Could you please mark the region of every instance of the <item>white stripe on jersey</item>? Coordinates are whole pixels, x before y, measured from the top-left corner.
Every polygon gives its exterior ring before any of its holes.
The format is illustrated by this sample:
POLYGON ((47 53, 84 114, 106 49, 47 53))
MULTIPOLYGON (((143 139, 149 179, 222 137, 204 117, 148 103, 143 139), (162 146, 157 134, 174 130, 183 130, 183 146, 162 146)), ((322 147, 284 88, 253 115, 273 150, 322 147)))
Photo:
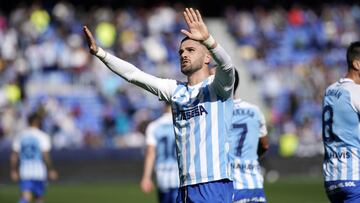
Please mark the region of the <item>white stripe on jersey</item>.
MULTIPOLYGON (((254 185, 254 184, 251 173, 250 167, 246 167, 245 170, 245 178, 248 184, 247 185, 249 189, 256 187, 254 185)), ((245 165, 248 166, 251 164, 250 160, 245 160, 245 165)))
POLYGON ((333 164, 332 173, 333 175, 331 180, 336 181, 334 180, 338 180, 338 168, 337 170, 338 164, 338 159, 331 159, 333 160, 333 164))
MULTIPOLYGON (((187 179, 186 175, 188 174, 187 167, 187 158, 186 160, 187 154, 186 142, 186 138, 185 136, 181 136, 180 138, 179 136, 179 141, 181 138, 181 143, 180 141, 181 147, 181 155, 179 156, 182 156, 182 171, 181 177, 184 177, 180 179, 180 182, 184 180, 181 179, 187 179)), ((176 135, 186 135, 186 128, 182 128, 182 132, 176 135)), ((182 121, 180 122, 185 122, 186 121, 182 121)), ((178 159, 179 162, 181 159, 178 159)), ((180 124, 183 125, 182 123, 180 124)))
POLYGON ((178 167, 177 164, 173 170, 171 170, 171 174, 170 172, 171 176, 170 179, 171 185, 176 185, 178 188, 179 184, 179 176, 178 171, 178 167))
MULTIPOLYGON (((212 135, 212 151, 213 165, 211 166, 206 166, 209 167, 213 167, 213 171, 214 179, 216 180, 220 178, 220 167, 219 152, 218 127, 217 116, 218 118, 218 106, 217 102, 212 102, 211 105, 211 125, 212 125, 211 129, 213 134, 212 135)), ((217 96, 215 94, 213 91, 209 91, 210 95, 212 101, 215 101, 217 96)))
POLYGON ((208 182, 207 166, 206 145, 206 118, 200 117, 200 137, 200 141, 199 146, 200 144, 200 149, 199 151, 200 155, 201 179, 205 181, 203 182, 208 182))
MULTIPOLYGON (((245 181, 241 181, 242 179, 241 173, 240 170, 233 170, 233 176, 237 179, 241 179, 236 181, 234 179, 234 189, 242 189, 244 188, 244 184, 242 183, 245 181)), ((239 163, 238 159, 235 159, 233 164, 236 166, 236 165, 240 165, 240 161, 239 163)))
MULTIPOLYGON (((188 142, 190 146, 190 160, 189 171, 195 171, 195 159, 194 161, 196 151, 196 147, 195 136, 196 136, 194 131, 195 129, 195 121, 196 120, 192 119, 188 122, 190 122, 190 130, 189 137, 190 141, 188 142)), ((191 180, 191 184, 195 184, 196 182, 196 173, 190 173, 190 177, 192 181, 191 180)))
MULTIPOLYGON (((340 168, 341 167, 340 171, 341 175, 340 180, 347 180, 347 158, 342 158, 341 161, 340 165, 341 164, 340 168)), ((345 147, 343 147, 339 150, 341 150, 341 154, 346 154, 347 150, 345 147)))
POLYGON ((46 172, 46 168, 44 164, 40 161, 24 161, 24 162, 20 164, 20 178, 23 179, 42 180, 46 180, 47 177, 46 172))
POLYGON ((352 180, 359 180, 359 172, 360 174, 359 167, 358 150, 355 148, 351 148, 352 160, 352 180))
POLYGON ((158 164, 158 165, 155 171, 156 173, 157 187, 158 185, 159 190, 164 191, 164 192, 171 188, 178 188, 179 184, 178 177, 178 169, 177 165, 172 162, 166 162, 168 163, 164 163, 158 164))
POLYGON ((263 188, 263 178, 261 174, 261 170, 260 166, 256 160, 253 160, 253 165, 257 167, 254 167, 254 171, 256 182, 256 188, 263 188))

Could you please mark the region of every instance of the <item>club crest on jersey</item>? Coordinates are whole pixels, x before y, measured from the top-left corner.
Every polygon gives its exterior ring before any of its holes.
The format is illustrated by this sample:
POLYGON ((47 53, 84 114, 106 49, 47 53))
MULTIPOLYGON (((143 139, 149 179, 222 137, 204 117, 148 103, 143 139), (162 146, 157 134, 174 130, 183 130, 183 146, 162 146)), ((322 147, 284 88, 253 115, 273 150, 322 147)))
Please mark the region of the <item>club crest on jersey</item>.
POLYGON ((180 120, 188 120, 194 117, 200 116, 204 114, 208 114, 208 113, 205 108, 201 105, 200 105, 184 110, 180 110, 179 112, 180 120))

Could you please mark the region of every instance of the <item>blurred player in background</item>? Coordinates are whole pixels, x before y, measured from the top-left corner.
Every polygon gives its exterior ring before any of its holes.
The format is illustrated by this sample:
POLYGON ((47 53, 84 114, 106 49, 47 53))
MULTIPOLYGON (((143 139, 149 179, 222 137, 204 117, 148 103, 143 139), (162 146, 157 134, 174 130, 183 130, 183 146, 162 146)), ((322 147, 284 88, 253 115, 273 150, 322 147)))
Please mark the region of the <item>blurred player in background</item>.
POLYGON ((143 192, 148 193, 152 191, 153 188, 152 175, 154 169, 156 177, 156 182, 158 189, 158 198, 160 203, 175 203, 177 197, 179 185, 179 174, 176 153, 175 137, 173 128, 171 110, 171 106, 167 104, 164 112, 162 116, 156 120, 150 123, 146 130, 146 149, 143 174, 140 185, 143 192))
POLYGON ((10 156, 11 177, 13 181, 19 182, 21 193, 21 197, 18 203, 26 203, 30 202, 34 199, 36 203, 39 203, 43 202, 43 197, 45 193, 46 183, 48 175, 51 180, 57 179, 58 175, 53 167, 49 152, 51 148, 50 136, 40 130, 41 118, 37 113, 33 113, 28 118, 28 128, 21 132, 15 139, 12 146, 13 151, 10 156))
POLYGON ((238 86, 239 80, 237 71, 235 71, 234 98, 234 104, 233 117, 230 146, 231 167, 232 171, 234 187, 234 202, 249 203, 266 202, 265 194, 263 188, 263 178, 261 172, 261 168, 258 161, 258 158, 263 156, 269 147, 266 125, 264 116, 258 107, 254 105, 235 97, 235 92, 238 86))
POLYGON ((327 195, 331 202, 336 203, 356 203, 360 202, 360 164, 359 160, 360 156, 360 83, 360 41, 351 44, 347 50, 347 58, 348 70, 346 76, 328 87, 325 92, 323 100, 323 112, 322 116, 323 132, 323 138, 325 153, 323 167, 323 173, 325 181, 325 188, 327 195))
POLYGON ((223 48, 219 45, 209 33, 207 27, 203 21, 199 11, 186 8, 183 14, 189 30, 181 30, 187 37, 182 40, 179 51, 181 72, 187 76, 187 82, 181 82, 174 80, 158 78, 143 72, 133 65, 106 52, 97 46, 94 37, 85 25, 84 30, 90 51, 106 64, 108 68, 128 81, 158 96, 162 100, 171 103, 173 116, 173 125, 175 133, 177 154, 180 178, 180 186, 178 198, 178 202, 232 202, 233 184, 229 179, 230 175, 228 165, 228 137, 231 123, 233 83, 234 79, 234 66, 230 58, 223 48), (209 66, 212 56, 217 64, 216 76, 210 76, 209 66))

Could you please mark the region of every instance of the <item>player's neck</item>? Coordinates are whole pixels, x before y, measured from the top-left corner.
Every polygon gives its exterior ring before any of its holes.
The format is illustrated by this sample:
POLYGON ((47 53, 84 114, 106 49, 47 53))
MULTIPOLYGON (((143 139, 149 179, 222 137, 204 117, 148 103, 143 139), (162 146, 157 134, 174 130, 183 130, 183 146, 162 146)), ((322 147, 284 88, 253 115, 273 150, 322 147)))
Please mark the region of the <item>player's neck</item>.
POLYGON ((348 78, 352 80, 357 84, 360 84, 360 75, 358 71, 350 71, 346 74, 345 78, 348 78))
POLYGON ((193 86, 202 82, 211 75, 210 74, 208 67, 204 67, 200 69, 199 70, 192 73, 188 75, 187 76, 188 84, 189 86, 193 86))

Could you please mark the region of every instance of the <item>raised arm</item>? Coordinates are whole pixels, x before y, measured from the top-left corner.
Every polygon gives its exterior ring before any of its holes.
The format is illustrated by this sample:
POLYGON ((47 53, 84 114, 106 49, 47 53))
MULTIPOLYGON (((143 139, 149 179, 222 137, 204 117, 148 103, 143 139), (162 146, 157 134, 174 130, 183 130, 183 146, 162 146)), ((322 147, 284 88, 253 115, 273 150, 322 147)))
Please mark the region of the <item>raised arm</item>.
POLYGON ((205 45, 212 55, 217 64, 217 68, 214 81, 213 86, 217 94, 218 95, 224 98, 228 98, 232 96, 234 79, 234 65, 231 60, 231 59, 224 49, 221 47, 209 33, 207 27, 203 21, 202 17, 199 11, 191 8, 186 8, 183 14, 186 22, 188 26, 189 30, 181 30, 181 32, 190 38, 201 42, 205 45))
POLYGON ((176 80, 163 79, 153 76, 142 71, 133 65, 104 51, 102 48, 98 47, 94 38, 87 26, 84 26, 83 29, 88 45, 90 53, 98 57, 110 70, 123 78, 127 81, 140 87, 156 95, 161 99, 166 101, 170 101, 171 95, 176 87, 176 80))

